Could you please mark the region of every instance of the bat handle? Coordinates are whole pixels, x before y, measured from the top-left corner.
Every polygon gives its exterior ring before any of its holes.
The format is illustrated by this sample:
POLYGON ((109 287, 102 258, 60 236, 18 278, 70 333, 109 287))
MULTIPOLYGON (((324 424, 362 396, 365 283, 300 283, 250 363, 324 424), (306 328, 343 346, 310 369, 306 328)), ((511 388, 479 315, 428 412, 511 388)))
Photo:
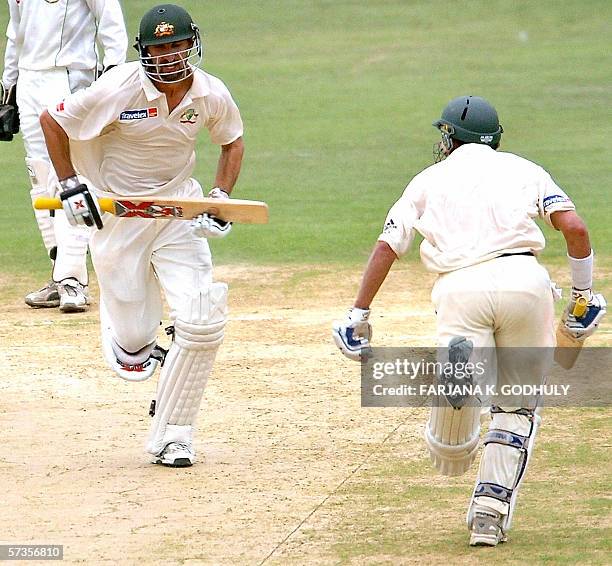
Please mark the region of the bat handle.
POLYGON ((57 210, 62 209, 62 204, 60 198, 41 197, 37 197, 33 203, 33 207, 38 210, 57 210))
MULTIPOLYGON (((33 207, 38 210, 61 210, 63 207, 60 198, 38 197, 33 201, 33 207)), ((114 213, 114 206, 113 199, 109 198, 101 198, 97 200, 100 208, 103 212, 107 212, 114 213)))
POLYGON ((579 297, 576 301, 576 303, 573 308, 572 315, 577 318, 580 318, 584 316, 587 310, 588 300, 584 297, 579 297))

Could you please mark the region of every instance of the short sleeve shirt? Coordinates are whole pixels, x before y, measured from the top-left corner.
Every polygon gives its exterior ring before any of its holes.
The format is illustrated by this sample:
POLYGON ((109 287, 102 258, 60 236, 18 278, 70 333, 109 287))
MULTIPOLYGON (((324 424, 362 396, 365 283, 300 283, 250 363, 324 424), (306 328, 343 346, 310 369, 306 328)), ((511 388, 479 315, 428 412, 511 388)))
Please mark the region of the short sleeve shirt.
POLYGON ((432 272, 443 273, 485 261, 506 253, 532 252, 536 254, 545 247, 544 236, 534 220, 537 216, 552 226, 550 216, 553 212, 576 209, 571 200, 544 169, 534 163, 514 154, 496 151, 482 144, 466 144, 455 150, 447 159, 424 170, 411 181, 400 198, 389 211, 379 240, 387 242, 398 257, 406 253, 417 231, 422 235, 421 258, 426 268, 432 272))
POLYGON ((212 143, 225 146, 243 135, 243 126, 239 110, 229 91, 220 79, 196 69, 192 86, 178 106, 169 113, 165 95, 159 92, 144 73, 138 61, 117 67, 106 73, 89 87, 73 94, 49 109, 50 114, 66 132, 70 139, 75 167, 101 191, 126 196, 143 196, 167 194, 190 177, 195 165, 195 145, 199 131, 207 128, 212 143))

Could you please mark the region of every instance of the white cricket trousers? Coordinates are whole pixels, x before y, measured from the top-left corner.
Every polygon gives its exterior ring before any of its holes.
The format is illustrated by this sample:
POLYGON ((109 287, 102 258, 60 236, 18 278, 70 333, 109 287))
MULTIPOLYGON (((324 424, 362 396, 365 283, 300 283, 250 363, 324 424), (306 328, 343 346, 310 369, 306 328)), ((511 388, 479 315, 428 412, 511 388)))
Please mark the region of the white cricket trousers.
MULTIPOLYGON (((32 186, 31 195, 33 199, 42 196, 53 196, 56 191, 57 178, 51 166, 42 130, 39 121, 39 116, 48 106, 56 104, 69 94, 90 85, 94 78, 94 70, 78 71, 69 71, 65 68, 56 68, 49 70, 35 71, 20 69, 17 85, 17 101, 19 109, 20 123, 26 156, 25 161, 32 186)), ((58 281, 68 278, 75 278, 84 285, 88 283, 86 264, 86 254, 89 229, 83 226, 76 227, 70 226, 62 211, 56 211, 53 219, 47 211, 35 211, 36 218, 47 252, 57 246, 57 255, 53 271, 53 280, 58 281)))
POLYGON ((189 221, 128 218, 120 218, 107 214, 103 215, 104 229, 93 231, 90 243, 90 250, 99 285, 101 308, 105 308, 113 340, 127 352, 136 352, 155 341, 163 314, 162 289, 170 308, 170 317, 173 321, 181 308, 198 290, 208 288, 212 282, 212 264, 210 250, 206 240, 193 235, 189 221))
MULTIPOLYGON (((540 384, 547 369, 555 342, 553 297, 549 275, 533 256, 513 255, 494 259, 472 266, 441 275, 432 288, 432 300, 436 308, 438 341, 440 347, 445 347, 453 337, 462 336, 472 341, 475 348, 504 348, 497 351, 497 385, 540 384), (515 348, 525 348, 517 358, 515 348)), ((508 410, 520 408, 533 408, 533 400, 524 399, 526 407, 503 407, 508 410)), ((479 354, 486 357, 485 351, 481 350, 479 354)), ((514 402, 523 402, 517 398, 514 402)))
POLYGON ((553 347, 555 343, 554 332, 554 312, 550 278, 545 268, 532 256, 513 255, 498 258, 441 275, 432 288, 432 301, 436 309, 438 342, 440 346, 446 346, 453 336, 464 336, 473 341, 475 347, 553 347))

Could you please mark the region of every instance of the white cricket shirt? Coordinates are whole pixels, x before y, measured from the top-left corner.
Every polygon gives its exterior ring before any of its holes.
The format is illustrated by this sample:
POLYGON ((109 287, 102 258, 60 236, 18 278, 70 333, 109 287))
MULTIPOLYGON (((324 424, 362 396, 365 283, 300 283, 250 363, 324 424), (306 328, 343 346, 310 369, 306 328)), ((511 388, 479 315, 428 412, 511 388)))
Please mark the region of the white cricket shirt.
POLYGON ((178 106, 169 114, 165 95, 158 91, 143 71, 140 62, 130 62, 110 70, 90 86, 75 93, 47 110, 66 132, 71 141, 71 154, 76 170, 89 180, 98 191, 124 196, 177 195, 176 189, 190 178, 195 165, 195 146, 198 133, 202 128, 206 128, 213 143, 225 146, 243 135, 243 126, 239 111, 227 88, 221 80, 199 69, 194 72, 192 86, 178 106))
POLYGON ((500 152, 481 144, 465 144, 456 149, 443 161, 429 167, 414 177, 400 198, 389 211, 383 231, 378 240, 387 242, 398 256, 405 254, 413 240, 416 229, 424 238, 420 250, 421 258, 427 270, 438 273, 445 273, 494 258, 501 254, 531 251, 536 253, 545 248, 545 238, 533 218, 539 216, 552 226, 550 216, 551 212, 575 209, 574 204, 542 167, 512 153, 500 152))
POLYGON ((96 44, 102 45, 104 52, 103 66, 118 65, 125 61, 128 39, 120 4, 118 0, 8 0, 10 18, 7 30, 7 41, 2 82, 7 88, 17 83, 18 69, 35 70, 47 70, 59 67, 78 70, 86 70, 95 69, 101 61, 96 44))

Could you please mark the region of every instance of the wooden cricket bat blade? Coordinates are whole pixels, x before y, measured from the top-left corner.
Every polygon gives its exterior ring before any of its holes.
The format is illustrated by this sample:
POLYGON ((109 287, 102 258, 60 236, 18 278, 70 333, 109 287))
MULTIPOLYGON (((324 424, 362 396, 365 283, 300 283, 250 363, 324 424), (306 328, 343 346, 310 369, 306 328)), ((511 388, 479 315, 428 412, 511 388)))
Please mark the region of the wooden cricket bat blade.
MULTIPOLYGON (((145 197, 100 198, 98 202, 102 211, 121 217, 133 218, 177 219, 190 220, 204 213, 208 213, 225 221, 240 223, 263 224, 268 222, 268 207, 265 202, 239 199, 214 199, 210 198, 192 199, 145 197)), ((34 202, 34 209, 62 209, 60 198, 37 198, 34 202)))
POLYGON ((584 340, 578 340, 572 337, 562 330, 563 323, 559 323, 556 333, 556 338, 557 344, 554 353, 554 361, 566 370, 571 369, 574 365, 580 353, 584 343, 584 340))

